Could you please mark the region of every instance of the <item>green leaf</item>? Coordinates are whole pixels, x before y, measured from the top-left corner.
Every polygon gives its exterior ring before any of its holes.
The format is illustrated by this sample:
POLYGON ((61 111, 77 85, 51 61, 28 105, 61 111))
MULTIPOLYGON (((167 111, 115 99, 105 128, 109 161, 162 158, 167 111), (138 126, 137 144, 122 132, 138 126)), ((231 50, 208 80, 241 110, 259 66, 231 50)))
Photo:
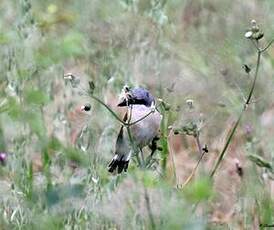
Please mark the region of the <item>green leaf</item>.
POLYGON ((260 167, 267 168, 271 170, 272 170, 272 166, 271 163, 266 160, 260 156, 255 154, 250 154, 249 156, 248 154, 248 159, 250 160, 258 166, 260 167))
POLYGON ((43 120, 42 115, 40 112, 36 111, 27 111, 22 114, 23 118, 23 120, 27 122, 29 125, 31 129, 40 139, 45 137, 46 135, 46 131, 43 120))
POLYGON ((196 180, 187 186, 184 193, 187 199, 191 201, 196 202, 201 200, 205 200, 209 198, 212 194, 212 184, 210 179, 206 178, 201 178, 203 179, 196 180))
POLYGON ((80 151, 76 149, 72 148, 67 148, 65 149, 64 150, 64 151, 69 160, 71 160, 81 165, 87 165, 89 161, 88 160, 86 155, 80 151))
POLYGON ((43 92, 40 90, 27 90, 25 93, 25 98, 26 102, 30 104, 43 105, 47 104, 50 100, 48 95, 47 95, 43 92))
MULTIPOLYGON (((8 102, 3 108, 3 112, 7 110, 8 111, 8 115, 13 119, 16 120, 21 119, 22 109, 19 103, 13 98, 9 98, 8 101, 8 102)), ((2 112, 2 107, 1 110, 2 112)))
POLYGON ((55 137, 53 137, 49 140, 47 148, 48 150, 48 152, 55 152, 61 150, 63 148, 62 143, 55 137))
POLYGON ((9 39, 7 35, 3 33, 0 33, 0 45, 8 44, 9 43, 9 39))
POLYGON ((65 56, 79 56, 83 54, 84 53, 83 42, 84 44, 84 39, 82 34, 74 32, 72 33, 73 32, 69 33, 62 39, 62 41, 60 47, 62 51, 65 56))

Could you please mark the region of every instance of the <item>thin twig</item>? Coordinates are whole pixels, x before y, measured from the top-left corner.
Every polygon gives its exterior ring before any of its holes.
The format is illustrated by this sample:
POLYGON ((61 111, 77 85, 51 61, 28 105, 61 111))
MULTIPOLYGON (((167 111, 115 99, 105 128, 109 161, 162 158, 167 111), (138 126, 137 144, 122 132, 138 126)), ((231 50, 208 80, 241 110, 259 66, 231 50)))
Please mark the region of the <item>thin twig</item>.
MULTIPOLYGON (((98 102, 104 106, 117 120, 125 126, 130 126, 134 125, 138 123, 147 117, 151 114, 155 112, 152 110, 145 115, 139 119, 131 123, 130 122, 130 118, 128 122, 125 122, 121 119, 119 117, 113 110, 100 99, 97 97, 93 95, 90 95, 90 97, 98 102)), ((159 105, 155 107, 157 108, 155 109, 157 109, 159 105)))
POLYGON ((228 138, 222 151, 219 156, 217 161, 210 175, 210 177, 213 177, 216 172, 217 169, 224 157, 226 151, 233 137, 240 122, 242 116, 245 109, 243 109, 240 114, 239 118, 238 119, 234 125, 230 134, 228 138))
POLYGON ((242 111, 241 111, 239 116, 231 131, 225 144, 215 164, 211 173, 210 172, 210 177, 213 177, 216 172, 216 171, 223 159, 227 149, 229 146, 240 122, 243 114, 244 112, 247 108, 250 103, 255 87, 257 80, 260 63, 261 58, 261 54, 271 45, 274 40, 272 40, 264 49, 260 49, 258 45, 258 42, 256 43, 255 44, 253 40, 253 43, 257 50, 257 61, 255 73, 251 88, 250 89, 246 102, 244 104, 242 111))
POLYGON ((128 121, 125 124, 125 125, 128 135, 130 143, 135 155, 136 155, 136 158, 139 165, 142 165, 141 161, 139 157, 137 148, 133 139, 130 128, 128 124, 130 124, 130 121, 132 117, 132 106, 129 106, 128 109, 130 114, 129 117, 128 121))
POLYGON ((260 50, 262 52, 266 51, 272 44, 274 41, 274 39, 272 39, 266 46, 266 47, 260 50))
POLYGON ((205 152, 203 152, 194 168, 193 169, 190 175, 186 180, 180 187, 182 189, 190 182, 194 175, 199 165, 205 154, 205 152))
POLYGON ((126 126, 128 124, 125 122, 121 119, 119 117, 113 110, 100 99, 97 97, 93 95, 90 95, 90 97, 98 102, 106 108, 119 122, 126 126))
MULTIPOLYGON (((175 161, 173 152, 170 144, 168 146, 170 156, 171 156, 173 171, 173 176, 175 180, 176 184, 177 187, 178 184, 177 175, 175 161)), ((172 143, 170 141, 171 134, 173 133, 171 129, 170 132, 167 138, 169 143, 172 143)))
POLYGON ((196 137, 195 137, 198 148, 200 155, 200 157, 197 163, 193 169, 190 175, 186 180, 180 187, 182 189, 190 182, 194 175, 198 167, 206 152, 207 151, 203 151, 201 146, 200 141, 199 134, 197 134, 196 137))
POLYGON ((258 41, 256 40, 257 41, 252 40, 253 45, 254 45, 258 52, 260 52, 260 49, 258 45, 258 41))
POLYGON ((136 125, 134 124, 138 123, 150 115, 151 114, 155 112, 153 111, 151 111, 139 119, 131 123, 126 124, 129 126, 136 125))
POLYGON ((200 141, 200 133, 198 130, 197 136, 196 134, 195 138, 197 145, 200 155, 201 156, 202 155, 204 151, 203 152, 202 147, 200 141))
POLYGON ((257 79, 258 73, 260 62, 261 55, 261 51, 258 51, 257 56, 257 62, 256 67, 255 74, 251 89, 250 90, 248 97, 244 106, 246 108, 249 103, 250 103, 251 97, 252 97, 255 86, 257 79))

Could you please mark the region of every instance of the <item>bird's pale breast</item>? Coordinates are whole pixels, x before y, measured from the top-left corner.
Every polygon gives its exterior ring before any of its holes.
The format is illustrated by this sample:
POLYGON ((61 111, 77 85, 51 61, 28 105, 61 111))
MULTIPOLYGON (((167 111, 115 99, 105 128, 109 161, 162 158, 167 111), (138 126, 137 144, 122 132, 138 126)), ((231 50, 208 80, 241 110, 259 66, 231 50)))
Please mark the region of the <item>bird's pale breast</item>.
MULTIPOLYGON (((162 117, 160 113, 156 110, 155 111, 145 118, 131 127, 131 131, 133 138, 138 146, 142 148, 143 147, 149 144, 156 135, 157 137, 160 127, 161 119, 162 117)), ((151 111, 151 108, 143 105, 133 105, 131 118, 131 122, 137 121, 143 117, 151 111)))

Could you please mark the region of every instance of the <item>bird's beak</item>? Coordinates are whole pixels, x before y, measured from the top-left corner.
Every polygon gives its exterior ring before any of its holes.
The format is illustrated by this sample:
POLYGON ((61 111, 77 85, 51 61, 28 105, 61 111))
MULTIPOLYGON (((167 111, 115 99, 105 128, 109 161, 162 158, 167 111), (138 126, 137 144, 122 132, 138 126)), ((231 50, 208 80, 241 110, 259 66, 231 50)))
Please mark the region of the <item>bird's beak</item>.
POLYGON ((132 95, 127 95, 127 97, 122 97, 120 101, 117 106, 121 107, 131 105, 136 103, 136 98, 132 95))
POLYGON ((133 104, 135 104, 136 100, 136 97, 131 93, 128 92, 124 94, 121 98, 118 104, 116 105, 120 107, 127 106, 133 104))
POLYGON ((120 102, 116 105, 120 107, 127 106, 129 102, 129 101, 125 98, 121 98, 120 102))

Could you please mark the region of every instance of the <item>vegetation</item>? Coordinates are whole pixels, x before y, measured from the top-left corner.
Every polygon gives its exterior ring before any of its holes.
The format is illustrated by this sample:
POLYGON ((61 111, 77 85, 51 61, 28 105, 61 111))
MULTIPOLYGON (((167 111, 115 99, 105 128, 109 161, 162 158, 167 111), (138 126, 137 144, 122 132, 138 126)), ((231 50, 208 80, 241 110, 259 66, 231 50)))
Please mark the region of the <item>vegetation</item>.
POLYGON ((61 0, 57 1, 1 0, 0 8, 0 129, 0 229, 256 229, 274 226, 274 205, 273 176, 274 145, 273 141, 274 123, 273 77, 274 49, 271 45, 274 38, 274 4, 272 0, 229 1, 225 0, 112 0, 61 0), (148 157, 151 149, 145 149, 146 164, 140 164, 137 151, 129 166, 128 172, 117 175, 108 174, 107 166, 114 153, 115 142, 121 123, 127 127, 133 124, 122 121, 125 110, 117 107, 119 95, 125 85, 142 86, 150 90, 157 99, 156 107, 163 116, 158 147, 152 158, 148 157), (91 111, 81 111, 80 106, 91 104, 91 111))

